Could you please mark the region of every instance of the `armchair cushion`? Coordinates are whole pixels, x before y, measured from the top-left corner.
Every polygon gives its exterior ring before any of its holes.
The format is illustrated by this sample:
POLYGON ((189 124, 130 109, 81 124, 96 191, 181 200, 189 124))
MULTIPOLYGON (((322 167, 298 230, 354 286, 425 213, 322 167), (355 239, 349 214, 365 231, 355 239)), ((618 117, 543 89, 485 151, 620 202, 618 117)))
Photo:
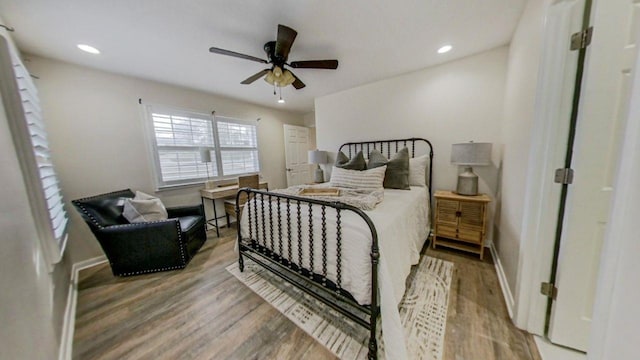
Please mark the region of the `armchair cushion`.
POLYGON ((125 199, 123 211, 123 215, 130 223, 163 220, 168 218, 167 210, 165 208, 160 199, 136 190, 136 196, 132 199, 125 199))

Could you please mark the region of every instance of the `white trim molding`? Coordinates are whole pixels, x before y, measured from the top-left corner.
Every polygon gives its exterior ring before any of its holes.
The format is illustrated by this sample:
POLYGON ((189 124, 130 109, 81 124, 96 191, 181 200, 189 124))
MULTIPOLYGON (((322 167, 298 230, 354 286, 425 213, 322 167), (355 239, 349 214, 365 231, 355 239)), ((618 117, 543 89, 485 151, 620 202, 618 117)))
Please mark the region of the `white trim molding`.
POLYGON ((505 273, 498 254, 493 242, 491 242, 489 247, 493 260, 498 279, 503 295, 509 316, 513 320, 513 310, 515 303, 513 295, 509 287, 506 274, 505 273))
POLYGON ((78 290, 77 292, 78 279, 80 270, 95 266, 103 263, 107 261, 106 257, 104 255, 89 259, 73 264, 71 272, 71 278, 64 317, 58 357, 59 360, 71 360, 72 357, 73 341, 75 325, 75 320, 78 290))
POLYGON ((517 301, 514 305, 514 315, 513 320, 517 327, 534 334, 543 335, 547 308, 547 298, 540 294, 540 283, 550 278, 561 187, 553 182, 553 175, 556 168, 564 167, 569 127, 569 122, 577 65, 577 53, 568 51, 570 34, 579 30, 585 1, 547 1, 541 5, 545 14, 544 25, 543 49, 541 54, 535 104, 535 113, 531 131, 531 144, 528 161, 528 170, 524 206, 515 294, 517 301))

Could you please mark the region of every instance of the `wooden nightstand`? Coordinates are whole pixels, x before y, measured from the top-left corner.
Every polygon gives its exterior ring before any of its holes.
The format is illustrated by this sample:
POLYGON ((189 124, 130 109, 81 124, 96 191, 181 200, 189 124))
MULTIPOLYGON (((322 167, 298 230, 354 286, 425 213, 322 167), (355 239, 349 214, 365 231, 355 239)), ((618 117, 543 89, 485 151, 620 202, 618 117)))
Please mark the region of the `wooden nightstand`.
POLYGON ((458 195, 450 191, 436 191, 435 196, 436 200, 435 219, 435 230, 432 244, 434 249, 438 246, 444 246, 478 254, 483 260, 484 244, 487 233, 487 206, 491 199, 488 195, 482 194, 475 196, 468 196, 458 195))

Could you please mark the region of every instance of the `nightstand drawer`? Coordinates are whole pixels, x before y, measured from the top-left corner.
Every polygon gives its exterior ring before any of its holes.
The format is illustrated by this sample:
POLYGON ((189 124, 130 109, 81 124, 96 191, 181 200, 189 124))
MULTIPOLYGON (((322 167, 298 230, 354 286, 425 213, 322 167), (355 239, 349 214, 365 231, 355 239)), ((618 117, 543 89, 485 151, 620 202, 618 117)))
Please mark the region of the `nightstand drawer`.
POLYGON ((462 240, 471 241, 480 243, 483 239, 483 235, 482 231, 479 231, 467 229, 460 227, 458 230, 458 237, 462 240))
POLYGON ((437 227, 437 235, 440 236, 453 238, 457 238, 458 237, 457 230, 456 226, 445 225, 438 222, 437 227))

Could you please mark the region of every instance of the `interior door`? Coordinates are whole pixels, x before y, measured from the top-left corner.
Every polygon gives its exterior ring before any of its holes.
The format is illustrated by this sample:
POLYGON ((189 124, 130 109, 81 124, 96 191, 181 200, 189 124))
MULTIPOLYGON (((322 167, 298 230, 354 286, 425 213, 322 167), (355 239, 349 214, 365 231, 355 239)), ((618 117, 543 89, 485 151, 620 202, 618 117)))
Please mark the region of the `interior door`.
POLYGON ((628 104, 632 68, 635 58, 635 45, 640 23, 640 0, 598 0, 594 7, 593 25, 594 29, 593 40, 587 51, 587 58, 574 144, 572 167, 575 172, 574 182, 568 188, 555 283, 558 290, 557 297, 552 306, 548 335, 552 342, 583 351, 587 351, 602 242, 609 212, 613 182, 621 136, 623 121, 628 104))
POLYGON ((285 151, 287 185, 292 186, 311 182, 311 168, 308 162, 309 138, 309 128, 303 127, 284 124, 285 151))

